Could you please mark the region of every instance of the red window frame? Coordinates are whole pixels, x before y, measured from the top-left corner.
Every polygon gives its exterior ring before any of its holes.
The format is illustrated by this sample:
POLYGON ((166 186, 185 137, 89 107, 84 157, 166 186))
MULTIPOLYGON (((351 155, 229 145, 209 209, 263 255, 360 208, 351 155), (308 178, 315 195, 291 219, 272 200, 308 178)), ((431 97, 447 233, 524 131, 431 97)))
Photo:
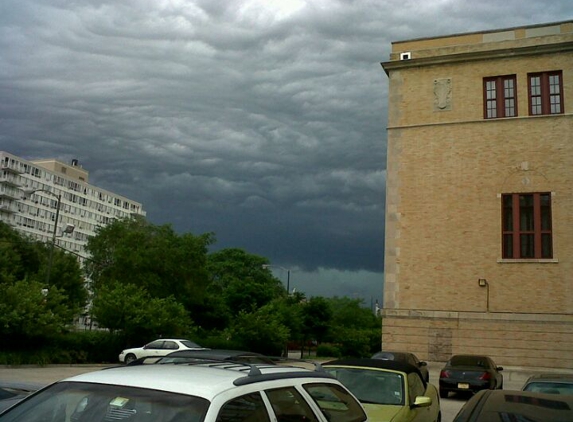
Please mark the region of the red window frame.
POLYGON ((542 193, 515 193, 502 195, 502 259, 553 259, 552 234, 552 218, 551 193, 544 192, 542 193))
POLYGON ((484 113, 484 119, 491 119, 509 117, 515 117, 518 115, 517 102, 517 82, 516 75, 503 75, 505 76, 488 77, 483 79, 484 113))
POLYGON ((562 71, 552 71, 548 72, 532 73, 528 74, 528 83, 529 115, 541 115, 564 114, 563 82, 562 71))

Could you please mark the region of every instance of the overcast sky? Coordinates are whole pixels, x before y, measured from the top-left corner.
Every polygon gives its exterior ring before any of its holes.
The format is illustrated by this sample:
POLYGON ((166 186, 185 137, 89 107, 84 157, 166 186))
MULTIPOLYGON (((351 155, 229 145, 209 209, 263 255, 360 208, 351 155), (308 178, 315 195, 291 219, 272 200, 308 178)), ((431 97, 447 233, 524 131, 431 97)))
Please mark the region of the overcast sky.
POLYGON ((291 286, 311 296, 346 296, 363 299, 366 305, 382 299, 387 106, 388 79, 379 63, 388 60, 392 41, 567 20, 572 18, 572 0, 535 1, 531 0, 315 0, 1 0, 0 5, 0 149, 28 159, 53 158, 68 162, 75 158, 90 174, 90 183, 141 202, 153 224, 171 223, 179 233, 215 233, 217 241, 212 250, 235 247, 269 258, 277 276, 286 283, 288 268, 291 286))

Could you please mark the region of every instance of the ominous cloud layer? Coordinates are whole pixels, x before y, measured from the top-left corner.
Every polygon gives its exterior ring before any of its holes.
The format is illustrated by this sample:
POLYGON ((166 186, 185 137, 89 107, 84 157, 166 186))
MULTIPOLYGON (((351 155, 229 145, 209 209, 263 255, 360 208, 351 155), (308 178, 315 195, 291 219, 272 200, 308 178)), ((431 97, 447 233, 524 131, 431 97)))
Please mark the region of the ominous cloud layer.
POLYGON ((571 19, 571 0, 544 2, 529 0, 355 0, 194 0, 3 0, 0 4, 0 149, 28 158, 79 159, 94 184, 142 202, 153 224, 171 223, 178 232, 216 233, 216 248, 237 247, 268 257, 276 267, 278 277, 287 278, 281 267, 291 269, 291 286, 310 295, 345 295, 369 300, 382 298, 386 151, 387 79, 379 63, 388 59, 392 41, 571 19))

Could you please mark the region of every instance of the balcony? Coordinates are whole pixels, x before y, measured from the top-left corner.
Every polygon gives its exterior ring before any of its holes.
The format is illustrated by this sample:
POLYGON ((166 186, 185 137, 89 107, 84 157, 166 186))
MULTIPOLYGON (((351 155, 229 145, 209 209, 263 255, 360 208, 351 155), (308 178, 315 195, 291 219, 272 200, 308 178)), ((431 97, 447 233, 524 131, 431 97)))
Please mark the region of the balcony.
POLYGON ((16 200, 21 198, 21 193, 18 189, 0 184, 0 199, 16 200))
POLYGON ((0 170, 8 172, 14 174, 19 175, 25 173, 17 168, 16 169, 16 165, 11 165, 7 163, 4 162, 0 164, 0 170))
POLYGON ((9 204, 0 204, 0 213, 7 214, 13 214, 17 212, 17 211, 14 207, 9 204))
POLYGON ((0 172, 0 184, 2 184, 5 186, 15 187, 19 187, 22 186, 18 182, 18 176, 7 172, 0 172))

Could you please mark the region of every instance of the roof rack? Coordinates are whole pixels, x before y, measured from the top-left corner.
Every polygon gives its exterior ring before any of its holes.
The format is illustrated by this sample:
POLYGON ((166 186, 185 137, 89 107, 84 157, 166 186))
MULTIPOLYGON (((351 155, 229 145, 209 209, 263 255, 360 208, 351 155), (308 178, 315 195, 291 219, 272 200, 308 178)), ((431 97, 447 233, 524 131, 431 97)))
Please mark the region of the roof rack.
POLYGON ((252 363, 240 361, 234 361, 226 359, 218 359, 211 357, 190 357, 180 361, 167 361, 161 362, 161 357, 144 357, 124 365, 129 367, 149 364, 158 365, 189 365, 187 366, 199 365, 216 368, 233 370, 247 373, 245 377, 240 377, 233 382, 236 386, 271 380, 291 378, 325 378, 332 379, 336 377, 324 370, 320 363, 301 359, 297 359, 277 357, 268 357, 272 360, 278 362, 278 364, 252 363), (262 374, 261 369, 268 368, 276 368, 278 367, 288 367, 294 369, 288 372, 284 371, 266 373, 262 374))

